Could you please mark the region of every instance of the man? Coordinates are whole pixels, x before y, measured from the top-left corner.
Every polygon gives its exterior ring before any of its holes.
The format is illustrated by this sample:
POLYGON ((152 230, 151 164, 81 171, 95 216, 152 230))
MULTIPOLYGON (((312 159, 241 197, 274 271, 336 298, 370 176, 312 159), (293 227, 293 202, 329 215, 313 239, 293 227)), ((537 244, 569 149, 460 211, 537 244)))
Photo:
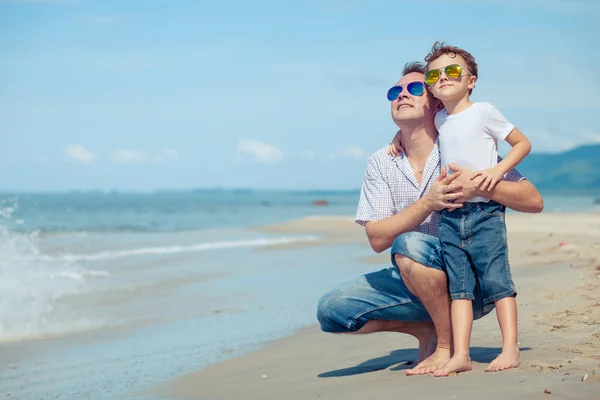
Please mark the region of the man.
MULTIPOLYGON (((450 317, 450 303, 438 236, 438 211, 446 208, 455 209, 474 196, 484 196, 515 210, 525 212, 540 212, 543 208, 542 198, 534 186, 513 169, 492 191, 480 192, 470 177, 472 172, 460 166, 450 165, 456 173, 446 177, 446 170, 441 170, 437 133, 433 122, 438 103, 423 86, 425 67, 422 63, 414 62, 406 65, 401 80, 388 92, 393 120, 399 128, 404 154, 395 158, 388 154, 387 147, 375 152, 368 161, 357 214, 356 222, 364 226, 373 251, 380 252, 392 247, 392 267, 364 275, 352 282, 330 291, 320 299, 317 316, 323 331, 333 333, 356 333, 361 334, 388 331, 410 334, 419 341, 419 365, 407 371, 408 375, 430 373, 441 367, 450 359, 452 340, 450 317)), ((480 294, 476 290, 473 311, 474 318, 478 319, 490 312, 494 305, 484 307, 480 294)))

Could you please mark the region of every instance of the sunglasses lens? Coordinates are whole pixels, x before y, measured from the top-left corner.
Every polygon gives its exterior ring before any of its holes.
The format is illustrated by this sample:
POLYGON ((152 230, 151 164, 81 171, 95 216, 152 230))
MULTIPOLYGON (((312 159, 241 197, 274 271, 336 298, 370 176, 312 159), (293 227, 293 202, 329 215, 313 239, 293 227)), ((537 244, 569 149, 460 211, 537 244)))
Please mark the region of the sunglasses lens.
POLYGON ((431 85, 435 84, 438 80, 440 75, 440 71, 438 70, 431 70, 425 73, 425 82, 427 85, 431 85))
POLYGON ((448 77, 453 79, 457 78, 461 76, 462 70, 461 66, 457 64, 453 64, 455 65, 450 65, 445 68, 445 72, 448 77))
POLYGON ((411 82, 411 83, 407 85, 407 89, 410 94, 414 96, 419 96, 423 94, 424 90, 424 84, 421 82, 411 82))
POLYGON ((387 98, 389 101, 393 101, 397 99, 399 95, 402 91, 402 87, 400 86, 393 86, 395 87, 390 88, 387 94, 387 98))

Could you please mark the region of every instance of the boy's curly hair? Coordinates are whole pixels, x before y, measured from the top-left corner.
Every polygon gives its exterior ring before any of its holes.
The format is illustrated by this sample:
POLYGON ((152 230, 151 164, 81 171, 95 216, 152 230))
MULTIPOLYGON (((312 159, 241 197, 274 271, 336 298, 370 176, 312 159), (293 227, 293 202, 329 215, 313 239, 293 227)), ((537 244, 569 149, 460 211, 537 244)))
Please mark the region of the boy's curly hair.
POLYGON ((461 56, 464 60, 469 73, 477 78, 478 74, 478 67, 474 57, 470 53, 463 49, 453 46, 447 45, 443 42, 436 41, 433 46, 431 52, 426 56, 424 60, 427 64, 427 68, 429 68, 429 64, 436 59, 445 54, 453 58, 457 55, 461 56))

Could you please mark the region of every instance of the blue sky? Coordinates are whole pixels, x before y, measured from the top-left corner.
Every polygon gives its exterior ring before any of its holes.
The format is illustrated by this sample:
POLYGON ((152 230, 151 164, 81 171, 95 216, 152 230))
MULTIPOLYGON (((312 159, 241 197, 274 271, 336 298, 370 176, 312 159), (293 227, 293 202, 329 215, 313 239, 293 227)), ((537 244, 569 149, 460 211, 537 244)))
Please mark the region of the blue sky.
POLYGON ((436 39, 465 48, 478 59, 480 77, 472 100, 494 103, 532 142, 534 152, 556 152, 586 143, 600 143, 600 127, 593 122, 600 110, 599 2, 595 0, 381 1, 306 0, 301 2, 253 1, 0 0, 0 190, 140 190, 224 187, 303 189, 347 189, 361 186, 367 156, 390 141, 395 131, 385 93, 399 78, 404 62, 422 59, 436 39))

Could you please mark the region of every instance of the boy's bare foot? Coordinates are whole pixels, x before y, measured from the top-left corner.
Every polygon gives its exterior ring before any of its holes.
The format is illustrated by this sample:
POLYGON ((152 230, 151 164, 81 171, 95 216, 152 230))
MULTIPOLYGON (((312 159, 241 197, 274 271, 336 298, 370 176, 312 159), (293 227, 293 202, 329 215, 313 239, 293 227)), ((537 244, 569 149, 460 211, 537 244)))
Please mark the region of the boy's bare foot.
POLYGON ((495 372, 518 367, 520 363, 520 352, 518 346, 515 346, 513 349, 503 350, 501 354, 495 359, 491 362, 485 370, 487 372, 495 372))
POLYGON ((451 373, 455 372, 457 373, 471 370, 472 368, 471 360, 468 354, 455 354, 444 366, 434 371, 434 376, 439 377, 443 377, 447 376, 451 373))
POLYGON ((450 358, 450 349, 444 348, 437 348, 435 352, 430 356, 421 362, 414 368, 410 369, 406 371, 406 375, 417 375, 433 373, 436 370, 442 366, 447 363, 450 358))

